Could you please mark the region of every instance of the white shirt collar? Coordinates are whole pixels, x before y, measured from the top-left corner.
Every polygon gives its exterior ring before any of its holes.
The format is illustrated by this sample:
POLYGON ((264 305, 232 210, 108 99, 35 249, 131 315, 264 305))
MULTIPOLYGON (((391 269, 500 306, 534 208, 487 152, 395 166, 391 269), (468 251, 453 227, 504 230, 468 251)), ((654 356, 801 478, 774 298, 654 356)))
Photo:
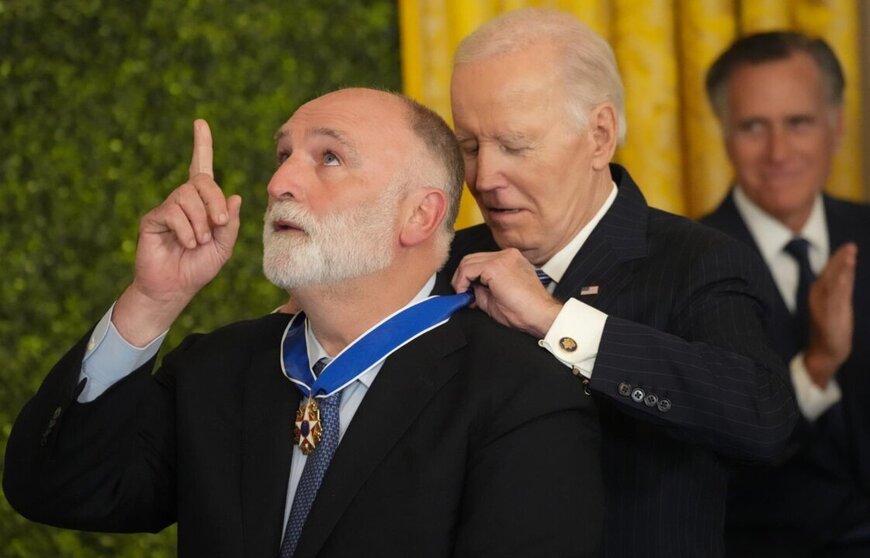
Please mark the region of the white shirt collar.
POLYGON ((611 180, 611 190, 609 195, 602 206, 589 222, 582 228, 572 240, 540 268, 557 283, 561 280, 574 257, 579 251, 594 229, 604 216, 613 204, 617 196, 618 189, 615 183, 611 180))
MULTIPOLYGON (((305 329, 305 334, 308 358, 310 363, 315 363, 322 358, 332 359, 319 342, 311 329, 310 324, 306 318, 305 329)), ((433 274, 427 281, 422 288, 403 308, 405 308, 428 297, 435 285, 435 275, 433 274)), ((380 365, 375 365, 368 371, 356 379, 367 388, 370 387, 380 369, 380 365)))
POLYGON ((817 275, 828 260, 830 249, 828 232, 822 196, 818 194, 809 217, 800 233, 796 235, 787 227, 767 213, 750 199, 738 186, 733 189, 733 199, 738 212, 743 219, 771 274, 785 304, 790 311, 794 311, 799 272, 797 262, 782 249, 794 236, 801 236, 809 242, 809 254, 810 266, 817 275))
POLYGON ((801 236, 809 242, 811 266, 817 274, 828 259, 829 251, 829 238, 821 193, 817 195, 809 217, 802 230, 796 235, 787 227, 766 212, 751 200, 738 185, 734 190, 734 201, 738 211, 746 224, 755 242, 766 261, 770 260, 781 253, 785 245, 796 236, 801 236))

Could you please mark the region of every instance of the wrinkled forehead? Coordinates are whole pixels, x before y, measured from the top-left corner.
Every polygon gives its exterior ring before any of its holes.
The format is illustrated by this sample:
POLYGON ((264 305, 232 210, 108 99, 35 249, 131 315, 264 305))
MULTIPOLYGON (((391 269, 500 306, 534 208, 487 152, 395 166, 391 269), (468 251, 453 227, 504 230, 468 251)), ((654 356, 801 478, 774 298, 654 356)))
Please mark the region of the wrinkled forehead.
POLYGON ((322 96, 302 105, 279 130, 278 137, 289 136, 291 140, 315 133, 330 136, 348 146, 352 146, 359 151, 365 151, 368 146, 376 145, 400 147, 407 144, 411 136, 406 109, 398 99, 387 93, 362 89, 339 91, 322 96))

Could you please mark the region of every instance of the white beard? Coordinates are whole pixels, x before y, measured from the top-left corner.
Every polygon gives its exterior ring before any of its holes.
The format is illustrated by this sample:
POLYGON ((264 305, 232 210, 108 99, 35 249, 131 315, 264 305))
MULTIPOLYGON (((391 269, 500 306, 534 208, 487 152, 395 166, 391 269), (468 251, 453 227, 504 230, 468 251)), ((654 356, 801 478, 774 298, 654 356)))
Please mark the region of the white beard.
POLYGON ((398 201, 401 188, 390 187, 374 201, 341 213, 330 214, 318 220, 310 212, 295 201, 277 201, 268 209, 264 218, 263 240, 264 244, 263 265, 264 274, 273 284, 285 290, 314 285, 334 283, 381 271, 393 262, 393 239, 398 209, 398 201), (273 223, 280 220, 291 222, 305 232, 282 233, 273 229, 273 223))

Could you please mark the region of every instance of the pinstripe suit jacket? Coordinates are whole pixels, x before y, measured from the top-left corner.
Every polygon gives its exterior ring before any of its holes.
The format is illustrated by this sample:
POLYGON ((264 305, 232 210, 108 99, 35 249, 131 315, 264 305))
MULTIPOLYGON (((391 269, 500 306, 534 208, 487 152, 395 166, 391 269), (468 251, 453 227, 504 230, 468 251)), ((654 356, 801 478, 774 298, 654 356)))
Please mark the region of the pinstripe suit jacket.
MULTIPOLYGON (((858 265, 853 301, 855 324, 853 335, 853 352, 836 375, 843 392, 843 399, 813 424, 801 421, 800 449, 785 463, 771 470, 746 472, 736 476, 729 493, 726 536, 730 555, 745 556, 744 544, 757 550, 758 556, 809 556, 818 551, 828 556, 832 550, 822 548, 829 541, 840 538, 857 524, 870 522, 870 413, 866 412, 870 385, 870 207, 823 196, 831 253, 846 242, 855 241, 859 248, 858 265)), ((777 291, 767 332, 772 345, 786 363, 803 348, 798 346, 796 326, 781 296, 777 291)), ((733 195, 728 195, 714 212, 702 219, 703 223, 723 231, 758 251, 751 234, 733 202, 733 195)))
MULTIPOLYGON (((784 367, 764 341, 762 318, 772 293, 761 288, 764 269, 745 247, 724 235, 683 218, 649 207, 624 167, 610 165, 618 197, 573 260, 553 294, 562 301, 574 296, 608 314, 590 386, 600 406, 603 437, 603 465, 608 502, 603 543, 604 556, 721 556, 728 468, 726 461, 766 461, 778 455, 798 418, 784 367), (581 287, 599 285, 597 295, 580 295, 581 287)), ((486 227, 481 225, 458 232, 444 273, 452 274, 464 254, 499 249, 486 227)))

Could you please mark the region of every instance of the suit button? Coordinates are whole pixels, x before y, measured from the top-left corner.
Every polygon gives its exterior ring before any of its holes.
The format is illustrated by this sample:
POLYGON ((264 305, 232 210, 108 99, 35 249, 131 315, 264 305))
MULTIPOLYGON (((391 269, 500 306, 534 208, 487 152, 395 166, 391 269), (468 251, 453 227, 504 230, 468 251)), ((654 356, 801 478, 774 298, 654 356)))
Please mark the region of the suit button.
POLYGON ((626 397, 628 397, 631 393, 631 385, 627 383, 623 382, 618 385, 618 391, 619 395, 626 397))
POLYGON ((669 399, 663 398, 658 401, 657 407, 660 412, 664 413, 670 410, 672 405, 669 399))
POLYGON ((559 345, 564 351, 569 352, 575 352, 578 346, 575 340, 569 337, 564 337, 559 340, 559 345))
POLYGON ((639 388, 635 388, 631 393, 631 397, 634 402, 639 403, 643 401, 646 394, 643 389, 639 388))
POLYGON ((649 407, 655 407, 659 400, 657 396, 655 394, 651 393, 649 394, 648 394, 644 400, 644 404, 649 407))

